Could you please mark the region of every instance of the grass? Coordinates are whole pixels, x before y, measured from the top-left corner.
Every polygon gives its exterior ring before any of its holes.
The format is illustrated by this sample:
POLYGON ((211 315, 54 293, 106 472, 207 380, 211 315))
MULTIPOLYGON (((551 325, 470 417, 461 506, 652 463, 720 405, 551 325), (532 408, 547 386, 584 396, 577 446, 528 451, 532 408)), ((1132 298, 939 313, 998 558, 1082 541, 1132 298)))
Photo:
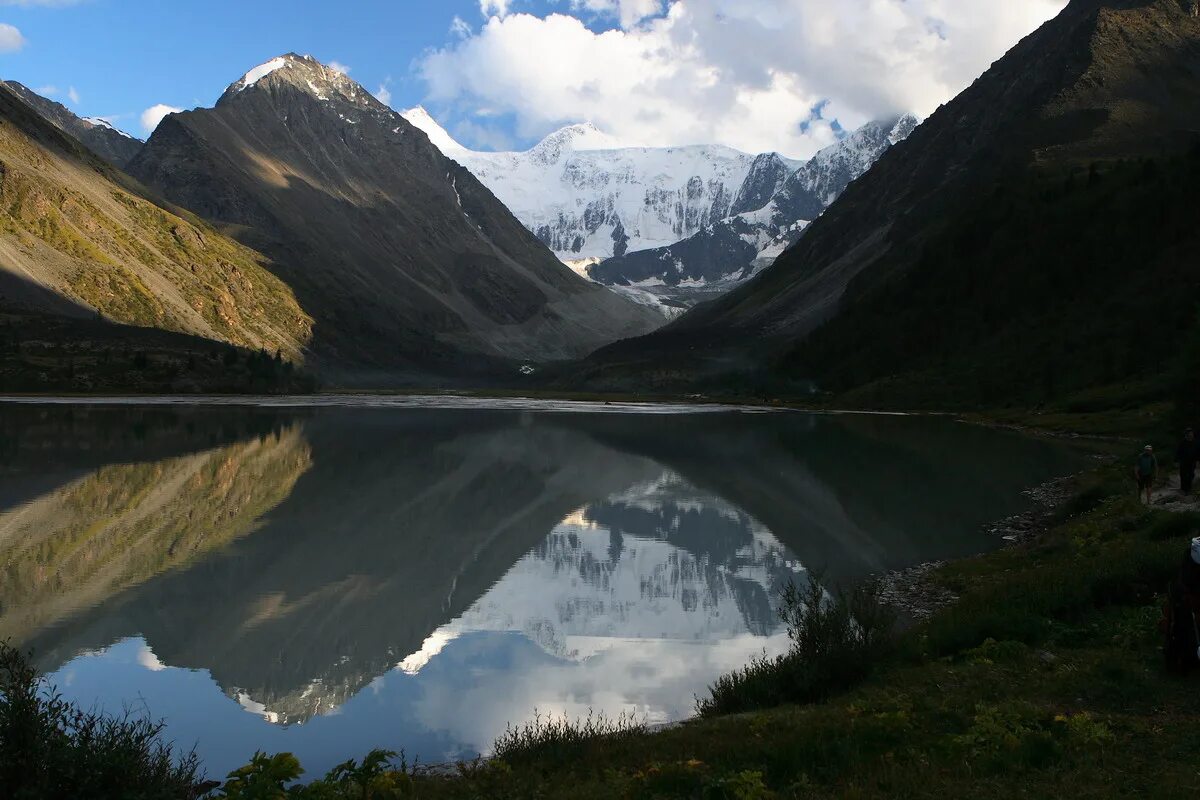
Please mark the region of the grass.
POLYGON ((162 724, 138 717, 113 717, 82 710, 64 700, 39 677, 21 653, 0 641, 0 796, 14 800, 68 800, 79 798, 146 800, 196 798, 207 788, 200 785, 198 760, 193 753, 179 756, 161 738, 162 724))
POLYGON ((759 657, 742 669, 721 677, 711 688, 708 697, 697 699, 697 711, 702 718, 774 707, 790 703, 808 703, 824 699, 859 683, 891 648, 895 614, 880 599, 877 585, 866 585, 831 597, 819 579, 811 579, 803 589, 790 584, 784 589, 781 613, 792 644, 788 652, 775 658, 759 657))

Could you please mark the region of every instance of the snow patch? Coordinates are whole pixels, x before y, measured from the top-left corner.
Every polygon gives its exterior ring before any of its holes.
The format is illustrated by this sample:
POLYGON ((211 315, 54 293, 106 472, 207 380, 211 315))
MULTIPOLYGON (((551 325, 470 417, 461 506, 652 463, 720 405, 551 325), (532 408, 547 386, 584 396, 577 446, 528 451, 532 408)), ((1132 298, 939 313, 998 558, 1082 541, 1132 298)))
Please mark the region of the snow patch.
POLYGON ((273 72, 286 66, 288 62, 286 58, 282 57, 278 57, 258 66, 246 73, 239 82, 238 91, 241 91, 252 86, 273 72))
POLYGON ((444 154, 465 152, 466 148, 460 144, 438 123, 434 120, 422 106, 417 106, 402 113, 401 116, 412 125, 425 133, 433 144, 444 154))
POLYGON ((115 127, 106 119, 95 117, 87 117, 82 120, 93 127, 100 127, 114 132, 122 136, 135 141, 141 141, 128 133, 115 127))

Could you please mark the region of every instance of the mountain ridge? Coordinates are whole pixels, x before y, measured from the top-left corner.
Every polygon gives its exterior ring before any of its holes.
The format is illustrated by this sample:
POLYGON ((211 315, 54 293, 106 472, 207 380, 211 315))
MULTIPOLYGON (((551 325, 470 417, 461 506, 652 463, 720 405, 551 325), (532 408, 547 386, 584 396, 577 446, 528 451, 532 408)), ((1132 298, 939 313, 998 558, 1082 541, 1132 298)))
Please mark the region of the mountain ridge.
POLYGON ((225 238, 186 211, 162 202, 27 104, 6 85, 0 91, 0 147, 0 197, 3 201, 0 216, 0 276, 8 290, 0 300, 2 307, 79 317, 100 315, 114 322, 191 334, 247 347, 279 351, 300 360, 308 337, 307 318, 285 287, 264 268, 261 255, 225 238))
MULTIPOLYGON (((1129 247, 1102 214, 1120 200, 1102 195, 1105 174, 1133 190, 1149 181, 1129 172, 1130 163, 1186 154, 1200 128, 1200 27, 1195 4, 1178 0, 1073 0, 1061 14, 1024 39, 960 95, 939 109, 910 138, 894 147, 817 220, 802 239, 757 279, 688 314, 657 334, 605 348, 583 366, 588 386, 626 386, 636 376, 658 375, 664 385, 759 385, 763 391, 803 391, 815 381, 840 391, 875 385, 874 402, 888 402, 888 387, 905 375, 903 403, 994 401, 1007 395, 1027 402, 1086 385, 1083 369, 1061 345, 1068 340, 1101 356, 1135 334, 1127 330, 1152 297, 1169 319, 1186 318, 1189 294, 1153 289, 1152 274, 1192 287, 1194 282, 1146 231, 1133 238, 1147 243, 1147 264, 1132 272, 1113 259, 1129 247), (1009 273, 1056 287, 1023 293, 1004 279, 1009 273), (1093 239, 1107 246, 1085 248, 1097 268, 1089 280, 1072 271, 1088 267, 1080 244, 1093 239), (1080 189, 1078 205, 1048 204, 1047 197, 1080 189), (1015 253, 1034 233, 1050 250, 1015 253), (1080 314, 1062 314, 1064 298, 1081 298, 1080 314), (1024 376, 1023 381, 999 385, 987 375, 1024 376), (972 260, 996 265, 992 271, 969 270, 972 260), (939 308, 928 307, 922 295, 944 297, 939 308), (943 295, 940 285, 956 285, 959 296, 943 295), (974 220, 994 218, 998 226, 984 229, 974 220), (1007 319, 996 304, 1003 297, 1011 306, 1007 319), (851 328, 873 333, 869 342, 851 328), (1029 197, 1024 208, 1009 198, 1029 197), (992 239, 1002 229, 1009 239, 992 239)), ((1181 198, 1189 191, 1159 172, 1155 184, 1181 198)), ((1176 240, 1170 212, 1147 223, 1176 240)), ((1109 379, 1138 372, 1138 360, 1113 367, 1109 379)), ((1148 176, 1170 165, 1144 167, 1148 176)))
POLYGON ((786 170, 787 164, 769 154, 757 157, 732 206, 731 216, 706 226, 692 236, 666 247, 627 253, 588 268, 589 277, 622 291, 640 291, 674 305, 690 306, 729 291, 770 266, 777 256, 798 240, 807 228, 849 185, 867 171, 886 150, 908 136, 920 124, 913 114, 868 123, 796 168, 786 170))
MULTIPOLYGON (((587 122, 566 126, 550 133, 528 150, 519 152, 486 152, 469 150, 454 140, 420 105, 404 113, 412 123, 450 151, 447 155, 468 169, 490 188, 537 237, 565 262, 600 259, 679 241, 728 216, 738 201, 746 202, 740 194, 757 159, 762 158, 722 145, 688 145, 673 147, 630 147, 587 122)), ((800 164, 776 154, 766 154, 794 168, 800 164)))
POLYGON ((515 371, 511 360, 544 361, 578 356, 622 336, 651 330, 659 322, 654 315, 578 278, 551 256, 468 171, 446 158, 427 137, 351 79, 309 57, 288 53, 252 70, 228 88, 213 108, 168 115, 129 168, 135 177, 273 257, 281 275, 315 317, 314 348, 322 365, 352 382, 383 380, 420 381, 456 373, 491 375, 515 371))
POLYGON ((35 92, 17 81, 5 81, 5 85, 36 111, 62 131, 78 140, 92 151, 119 169, 124 169, 144 144, 136 138, 116 128, 106 120, 80 117, 63 105, 35 92))

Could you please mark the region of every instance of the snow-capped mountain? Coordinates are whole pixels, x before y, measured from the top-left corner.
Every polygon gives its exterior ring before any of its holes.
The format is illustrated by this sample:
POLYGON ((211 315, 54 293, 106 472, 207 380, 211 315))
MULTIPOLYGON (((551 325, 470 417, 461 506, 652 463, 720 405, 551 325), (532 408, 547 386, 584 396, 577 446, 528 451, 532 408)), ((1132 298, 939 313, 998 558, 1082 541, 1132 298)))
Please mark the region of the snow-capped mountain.
POLYGON ((411 124, 424 131, 440 150, 472 172, 544 243, 577 272, 637 302, 656 308, 670 318, 699 301, 723 292, 757 274, 800 237, 805 228, 892 145, 908 136, 919 122, 911 115, 867 124, 806 162, 791 161, 774 152, 754 156, 716 144, 654 149, 623 147, 619 141, 586 123, 562 128, 525 152, 478 152, 462 146, 420 106, 402 114, 411 124))
POLYGON ((482 152, 469 150, 453 139, 421 106, 404 112, 405 119, 425 132, 444 154, 466 167, 562 260, 572 265, 672 244, 740 211, 761 207, 800 164, 773 154, 758 157, 716 144, 665 148, 626 147, 588 122, 558 129, 526 152, 482 152))
POLYGON ((782 585, 801 579, 804 570, 795 557, 769 530, 742 510, 698 488, 668 469, 657 479, 640 484, 569 515, 458 618, 434 631, 420 649, 399 662, 400 669, 415 675, 452 640, 472 631, 519 631, 556 658, 581 661, 606 648, 662 639, 692 642, 716 642, 744 636, 768 636, 782 627, 774 606, 782 585))
POLYGON ((729 290, 772 264, 776 257, 798 240, 808 225, 836 200, 849 184, 865 173, 890 147, 907 137, 919 124, 915 116, 907 115, 894 119, 869 123, 839 142, 817 153, 811 160, 779 179, 779 164, 771 162, 770 156, 761 156, 738 196, 745 199, 736 204, 730 216, 707 226, 690 237, 664 247, 635 251, 586 267, 586 275, 631 298, 662 307, 670 316, 700 301, 729 290), (775 182, 775 191, 765 191, 775 182))

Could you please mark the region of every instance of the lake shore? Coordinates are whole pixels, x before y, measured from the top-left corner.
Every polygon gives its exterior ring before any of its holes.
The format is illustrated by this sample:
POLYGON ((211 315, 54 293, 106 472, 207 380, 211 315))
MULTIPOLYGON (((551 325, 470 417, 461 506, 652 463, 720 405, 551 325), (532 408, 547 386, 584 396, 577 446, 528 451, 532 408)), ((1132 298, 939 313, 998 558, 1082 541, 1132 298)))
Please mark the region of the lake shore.
MULTIPOLYGON (((594 738, 569 749, 536 746, 517 760, 460 765, 455 775, 410 775, 420 797, 596 797, 713 796, 742 797, 1129 796, 1190 797, 1197 791, 1194 755, 1200 742, 1200 703, 1194 683, 1166 672, 1159 646, 1158 622, 1163 592, 1200 521, 1197 513, 1148 509, 1134 499, 1123 462, 1109 460, 1057 484, 1032 517, 1004 521, 1013 537, 1008 546, 988 554, 920 568, 914 584, 928 610, 898 638, 894 652, 879 663, 862 686, 812 705, 782 707, 731 716, 693 719, 663 731, 594 738)), ((1120 443, 1144 433, 1125 431, 1120 443)), ((973 419, 1000 426, 1012 421, 973 419)))

